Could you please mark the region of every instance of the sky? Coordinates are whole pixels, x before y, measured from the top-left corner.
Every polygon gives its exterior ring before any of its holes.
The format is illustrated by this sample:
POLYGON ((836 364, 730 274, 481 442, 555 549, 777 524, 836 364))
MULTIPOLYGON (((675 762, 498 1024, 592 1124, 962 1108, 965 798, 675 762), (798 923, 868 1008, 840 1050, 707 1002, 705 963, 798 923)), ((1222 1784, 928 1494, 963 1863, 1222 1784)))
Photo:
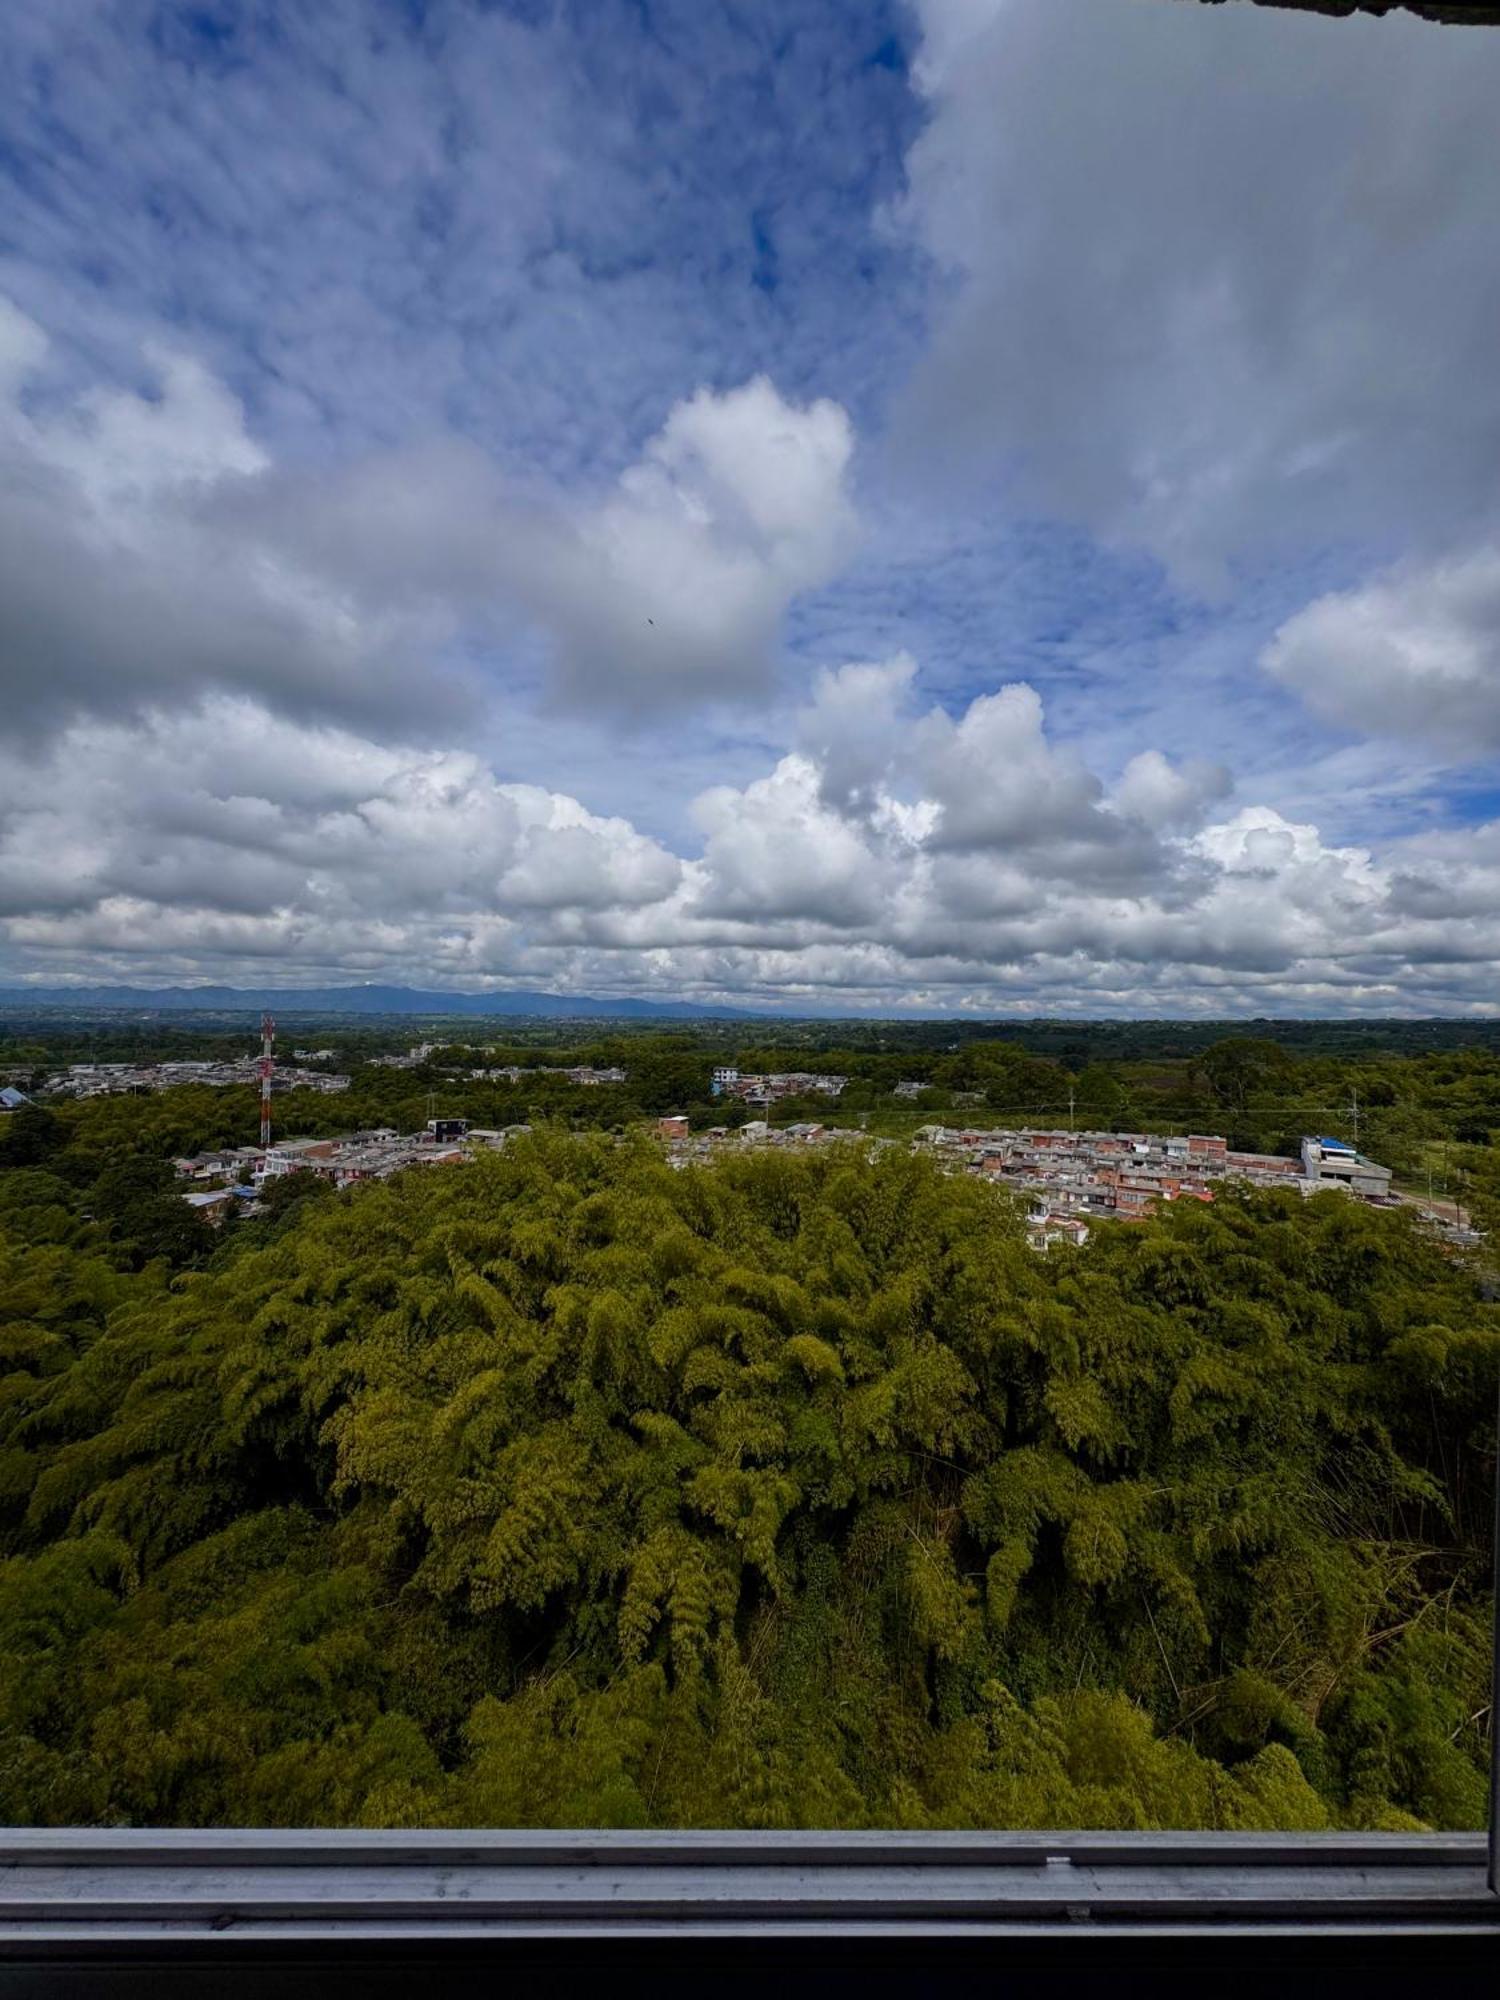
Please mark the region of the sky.
POLYGON ((1228 1016, 1496 1013, 1500 986, 1500 31, 1158 0, 770 0, 57 0, 0 14, 0 753, 0 984, 403 984, 734 1003, 790 1013, 1228 1016))

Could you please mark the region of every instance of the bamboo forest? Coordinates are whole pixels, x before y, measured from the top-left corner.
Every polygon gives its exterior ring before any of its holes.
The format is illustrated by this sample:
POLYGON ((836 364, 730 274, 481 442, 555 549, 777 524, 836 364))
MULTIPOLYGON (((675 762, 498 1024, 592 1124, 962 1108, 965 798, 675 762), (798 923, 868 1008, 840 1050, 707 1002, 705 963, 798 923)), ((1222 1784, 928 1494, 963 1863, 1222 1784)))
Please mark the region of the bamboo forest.
POLYGON ((1007 1194, 858 1133, 811 1153, 748 1151, 674 1169, 649 1135, 539 1127, 498 1153, 338 1192, 300 1176, 212 1245, 148 1160, 87 1157, 77 1134, 14 1119, 0 1179, 0 1818, 27 1826, 1470 1829, 1483 1826, 1490 1741, 1489 1573, 1500 1287, 1397 1211, 1230 1187, 1037 1255, 1007 1194))

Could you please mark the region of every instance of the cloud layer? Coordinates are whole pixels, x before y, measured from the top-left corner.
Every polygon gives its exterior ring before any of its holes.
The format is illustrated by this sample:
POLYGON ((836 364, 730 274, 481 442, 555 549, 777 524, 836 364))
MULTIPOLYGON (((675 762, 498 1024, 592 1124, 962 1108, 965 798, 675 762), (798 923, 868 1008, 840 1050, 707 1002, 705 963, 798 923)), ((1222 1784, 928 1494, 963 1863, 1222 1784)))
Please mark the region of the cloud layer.
POLYGON ((1500 143, 1493 37, 1438 31, 1414 19, 1324 19, 1130 0, 918 0, 926 36, 917 75, 933 116, 909 156, 910 190, 901 218, 959 282, 921 373, 912 420, 928 453, 984 471, 1003 466, 1029 502, 1153 551, 1189 582, 1220 584, 1227 568, 1335 541, 1395 538, 1431 548, 1500 518, 1500 375, 1492 356, 1500 309, 1500 143))
POLYGON ((1430 835, 1383 853, 1324 843, 1316 828, 1255 805, 1207 818, 1225 781, 1146 752, 1112 790, 1048 740, 1035 692, 1016 684, 975 699, 957 720, 912 703, 907 662, 830 673, 797 728, 802 743, 745 787, 712 787, 693 802, 702 850, 680 854, 567 796, 498 781, 474 755, 379 744, 346 731, 279 720, 246 698, 213 697, 193 711, 73 725, 41 761, 6 752, 0 762, 0 935, 17 970, 41 981, 88 976, 381 976, 460 986, 545 984, 564 990, 755 999, 780 1005, 1082 1011, 1385 1010, 1397 995, 1451 1008, 1488 1005, 1499 944, 1500 827, 1486 829, 1455 874, 1453 849, 1430 835), (883 741, 853 697, 873 684, 888 691, 883 741))
POLYGON ((1148 0, 860 0, 420 8, 67 0, 0 24, 8 240, 0 276, 0 980, 395 977, 823 1007, 1178 1012, 1494 1010, 1500 983, 1500 377, 1491 352, 1500 315, 1500 36, 1148 0))

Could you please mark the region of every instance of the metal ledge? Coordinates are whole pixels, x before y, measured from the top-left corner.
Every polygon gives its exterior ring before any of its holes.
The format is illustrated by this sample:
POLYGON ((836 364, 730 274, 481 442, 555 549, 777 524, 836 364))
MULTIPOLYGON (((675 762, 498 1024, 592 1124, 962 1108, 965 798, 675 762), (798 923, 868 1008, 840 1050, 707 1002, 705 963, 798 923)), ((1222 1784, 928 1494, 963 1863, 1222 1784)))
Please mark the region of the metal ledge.
POLYGON ((1483 1836, 1100 1834, 547 1833, 68 1830, 0 1834, 0 1958, 63 1956, 84 1948, 262 1941, 267 1944, 662 1939, 971 1939, 1026 1936, 1489 1936, 1500 1946, 1500 1900, 1488 1889, 1483 1836))

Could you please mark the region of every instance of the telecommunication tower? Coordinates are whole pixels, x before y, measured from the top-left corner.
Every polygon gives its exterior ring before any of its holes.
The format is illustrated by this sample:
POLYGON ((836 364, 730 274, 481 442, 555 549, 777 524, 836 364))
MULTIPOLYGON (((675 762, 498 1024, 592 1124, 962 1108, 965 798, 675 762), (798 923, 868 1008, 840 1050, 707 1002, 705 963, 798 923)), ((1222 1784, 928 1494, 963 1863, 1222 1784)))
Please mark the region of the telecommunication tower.
POLYGON ((262 1050, 258 1068, 260 1083, 260 1143, 263 1148, 269 1146, 271 1138, 271 1105, 274 1058, 273 1054, 275 1025, 272 1015, 267 1011, 262 1018, 262 1050))

